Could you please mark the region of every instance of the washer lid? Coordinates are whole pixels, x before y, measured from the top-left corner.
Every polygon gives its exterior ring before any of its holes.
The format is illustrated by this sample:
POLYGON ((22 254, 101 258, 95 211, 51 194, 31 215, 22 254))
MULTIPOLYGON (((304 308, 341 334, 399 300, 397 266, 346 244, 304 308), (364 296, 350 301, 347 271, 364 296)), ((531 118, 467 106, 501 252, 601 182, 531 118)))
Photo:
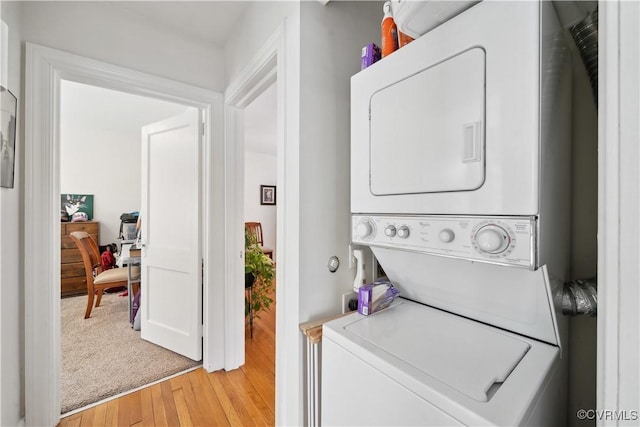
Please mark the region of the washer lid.
POLYGON ((558 291, 556 287, 561 283, 551 281, 545 265, 534 271, 475 262, 470 260, 442 257, 424 253, 371 246, 374 254, 394 285, 400 292, 400 296, 434 307, 558 346, 561 344, 553 297, 558 291))
POLYGON ((345 330, 429 376, 480 402, 487 402, 523 358, 530 348, 529 343, 489 326, 435 309, 403 301, 401 309, 397 306, 367 317, 359 316, 351 323, 345 326, 345 330))

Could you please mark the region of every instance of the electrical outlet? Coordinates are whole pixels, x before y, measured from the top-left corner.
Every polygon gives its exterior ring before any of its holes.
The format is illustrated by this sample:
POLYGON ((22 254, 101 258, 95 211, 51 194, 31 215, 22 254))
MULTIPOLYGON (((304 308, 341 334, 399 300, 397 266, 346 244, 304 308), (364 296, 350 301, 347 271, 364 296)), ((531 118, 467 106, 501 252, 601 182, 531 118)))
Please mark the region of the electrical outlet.
POLYGON ((357 297, 356 293, 352 291, 342 294, 342 307, 341 312, 342 314, 346 313, 350 311, 348 305, 351 298, 357 297))

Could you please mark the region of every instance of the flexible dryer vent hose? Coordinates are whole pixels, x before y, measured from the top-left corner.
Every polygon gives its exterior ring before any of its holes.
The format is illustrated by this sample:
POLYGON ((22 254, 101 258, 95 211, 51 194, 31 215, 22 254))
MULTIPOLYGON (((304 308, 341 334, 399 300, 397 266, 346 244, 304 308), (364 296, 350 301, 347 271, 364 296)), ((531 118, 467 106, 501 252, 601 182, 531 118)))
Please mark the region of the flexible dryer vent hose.
POLYGON ((580 279, 565 283, 556 295, 556 303, 562 307, 562 314, 573 316, 580 315, 588 315, 594 318, 597 314, 597 278, 593 278, 584 280, 580 279))
POLYGON ((588 75, 591 83, 592 92, 596 106, 596 108, 598 104, 598 6, 581 21, 569 28, 569 31, 575 42, 588 75))

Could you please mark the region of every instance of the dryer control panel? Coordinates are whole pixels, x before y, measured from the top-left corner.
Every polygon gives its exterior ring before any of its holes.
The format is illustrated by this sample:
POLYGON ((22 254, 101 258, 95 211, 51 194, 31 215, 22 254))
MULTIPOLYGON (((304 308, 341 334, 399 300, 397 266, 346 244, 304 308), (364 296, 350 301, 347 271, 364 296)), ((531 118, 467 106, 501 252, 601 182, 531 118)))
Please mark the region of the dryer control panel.
POLYGON ((373 246, 377 246, 496 264, 535 269, 537 261, 536 254, 536 217, 528 217, 410 216, 359 215, 353 214, 352 219, 352 243, 373 246))

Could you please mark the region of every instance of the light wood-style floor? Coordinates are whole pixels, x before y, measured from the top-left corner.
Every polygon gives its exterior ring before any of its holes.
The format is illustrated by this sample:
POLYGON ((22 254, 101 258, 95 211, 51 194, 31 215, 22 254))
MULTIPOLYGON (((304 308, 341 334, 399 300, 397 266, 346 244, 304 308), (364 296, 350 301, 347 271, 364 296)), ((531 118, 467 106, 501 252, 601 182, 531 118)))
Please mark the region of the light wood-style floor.
POLYGON ((74 426, 115 426, 120 427, 135 426, 242 426, 275 425, 275 303, 268 312, 262 313, 260 318, 254 320, 254 339, 249 338, 248 327, 245 341, 246 349, 246 364, 239 369, 231 371, 217 371, 209 374, 201 368, 110 401, 60 420, 59 427, 74 426))

